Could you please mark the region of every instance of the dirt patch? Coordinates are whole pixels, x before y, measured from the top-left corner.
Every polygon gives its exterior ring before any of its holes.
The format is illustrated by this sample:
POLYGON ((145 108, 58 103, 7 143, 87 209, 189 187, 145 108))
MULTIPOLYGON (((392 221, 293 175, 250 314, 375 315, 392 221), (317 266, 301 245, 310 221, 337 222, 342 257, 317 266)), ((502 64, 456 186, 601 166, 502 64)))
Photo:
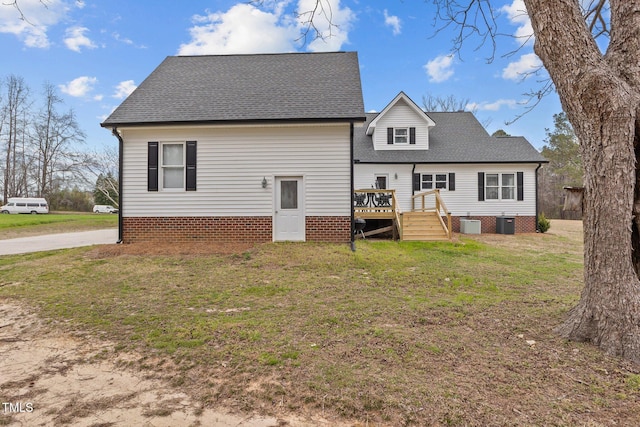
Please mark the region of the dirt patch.
POLYGON ((221 410, 203 407, 182 390, 171 386, 166 381, 124 368, 127 361, 138 359, 139 355, 115 353, 114 344, 102 339, 64 334, 25 308, 12 304, 0 303, 0 400, 0 426, 59 426, 63 425, 86 426, 231 426, 254 427, 330 425, 322 420, 305 421, 292 416, 280 417, 229 414, 221 410))
POLYGON ((543 250, 549 253, 563 253, 580 254, 583 252, 582 227, 582 221, 574 220, 555 220, 550 220, 551 226, 547 233, 518 233, 517 235, 495 234, 488 233, 477 235, 459 235, 459 237, 468 238, 495 246, 516 250, 530 250, 539 251, 543 250))

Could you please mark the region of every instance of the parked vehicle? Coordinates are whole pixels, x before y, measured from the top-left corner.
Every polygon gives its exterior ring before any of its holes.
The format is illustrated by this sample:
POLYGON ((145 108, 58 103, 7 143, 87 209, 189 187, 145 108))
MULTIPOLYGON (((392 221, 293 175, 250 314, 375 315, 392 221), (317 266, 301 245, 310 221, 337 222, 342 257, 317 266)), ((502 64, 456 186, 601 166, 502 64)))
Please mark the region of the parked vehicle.
POLYGON ((110 205, 95 205, 93 208, 93 212, 96 213, 114 213, 112 214, 118 213, 118 209, 110 205))
POLYGON ((7 204, 0 207, 0 213, 5 214, 45 214, 49 213, 49 209, 47 201, 43 198, 9 198, 7 204))

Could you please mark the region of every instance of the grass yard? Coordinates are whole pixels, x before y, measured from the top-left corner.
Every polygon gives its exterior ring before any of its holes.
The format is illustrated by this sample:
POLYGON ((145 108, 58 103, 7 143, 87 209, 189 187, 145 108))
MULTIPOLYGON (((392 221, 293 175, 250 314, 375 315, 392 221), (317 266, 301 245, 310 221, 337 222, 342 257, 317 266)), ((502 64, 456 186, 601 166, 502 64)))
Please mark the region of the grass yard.
POLYGON ((14 299, 36 307, 59 327, 86 332, 115 343, 105 356, 116 359, 122 354, 142 354, 138 359, 122 358, 122 364, 169 379, 208 406, 220 406, 248 412, 314 414, 359 425, 443 425, 466 426, 541 425, 572 426, 640 425, 640 367, 604 354, 591 345, 564 341, 552 332, 576 302, 582 287, 582 246, 580 222, 554 221, 548 234, 467 236, 452 244, 361 240, 353 254, 347 245, 315 244, 266 244, 247 248, 109 246, 0 257, 0 298, 14 299))
POLYGON ((7 239, 20 237, 78 231, 82 231, 117 227, 118 216, 111 214, 77 213, 54 213, 35 215, 20 214, 16 215, 0 215, 0 239, 7 239))

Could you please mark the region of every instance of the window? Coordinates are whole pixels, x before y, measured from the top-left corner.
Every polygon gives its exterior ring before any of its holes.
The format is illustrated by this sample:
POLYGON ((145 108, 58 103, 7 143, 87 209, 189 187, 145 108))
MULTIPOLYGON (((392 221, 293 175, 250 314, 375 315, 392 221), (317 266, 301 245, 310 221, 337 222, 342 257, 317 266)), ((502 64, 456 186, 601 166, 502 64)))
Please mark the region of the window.
POLYGON ((499 174, 487 174, 486 177, 486 187, 485 185, 486 200, 499 200, 499 174))
POLYGON ((197 141, 188 141, 184 142, 169 142, 165 143, 153 142, 148 142, 147 187, 147 191, 170 190, 177 190, 196 191, 197 169, 197 141))
POLYGON ((162 145, 161 168, 162 166, 162 189, 184 189, 184 145, 181 143, 166 143, 162 145))
POLYGON ((421 187, 424 191, 424 189, 428 190, 433 189, 433 175, 431 174, 422 174, 422 185, 421 187))
POLYGON ((485 196, 486 200, 515 200, 516 187, 515 174, 511 173, 506 173, 500 174, 494 173, 490 174, 486 174, 485 191, 485 196))
POLYGON ((385 175, 376 175, 375 178, 375 188, 378 189, 387 189, 387 176, 385 175))
POLYGON ((397 128, 387 127, 387 144, 416 144, 416 127, 401 127, 397 128))
POLYGON ((501 198, 504 200, 511 200, 515 199, 515 178, 514 174, 502 174, 502 194, 501 198))
POLYGON ((281 183, 281 209, 298 209, 298 181, 294 180, 288 181, 283 180, 281 183))
POLYGON ((394 128, 394 143, 397 144, 401 143, 401 144, 409 142, 408 141, 408 128, 394 128))
POLYGON ((452 190, 451 186, 453 181, 453 174, 442 173, 440 174, 422 174, 421 183, 421 190, 442 189, 446 190, 448 189, 452 190))

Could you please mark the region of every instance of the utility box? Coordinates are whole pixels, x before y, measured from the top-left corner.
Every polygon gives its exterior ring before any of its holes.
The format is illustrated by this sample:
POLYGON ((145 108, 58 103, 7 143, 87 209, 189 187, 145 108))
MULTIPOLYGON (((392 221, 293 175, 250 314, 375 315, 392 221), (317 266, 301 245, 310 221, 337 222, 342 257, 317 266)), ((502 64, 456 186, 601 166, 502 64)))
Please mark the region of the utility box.
POLYGON ((515 217, 500 216, 496 218, 496 234, 515 234, 515 217))
POLYGON ((481 234, 481 220, 461 219, 460 222, 460 232, 463 234, 481 234))

